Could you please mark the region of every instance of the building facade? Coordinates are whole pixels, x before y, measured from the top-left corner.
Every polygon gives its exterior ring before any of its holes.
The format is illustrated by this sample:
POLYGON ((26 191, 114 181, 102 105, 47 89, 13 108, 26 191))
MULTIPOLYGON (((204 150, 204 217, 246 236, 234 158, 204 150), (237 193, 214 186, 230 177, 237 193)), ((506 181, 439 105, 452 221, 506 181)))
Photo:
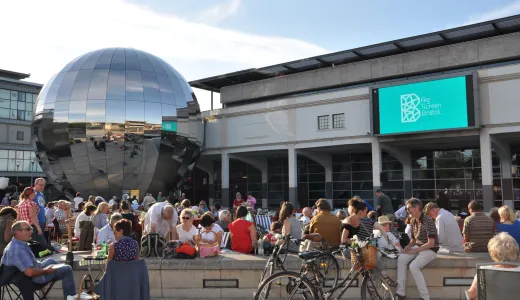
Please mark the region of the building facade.
POLYGON ((228 206, 237 192, 251 191, 263 207, 277 207, 280 201, 288 200, 300 207, 312 206, 318 198, 326 198, 336 207, 345 207, 348 199, 355 195, 377 203, 374 191, 381 189, 393 199, 395 209, 407 198, 416 197, 428 201, 447 196, 455 209, 464 209, 473 198, 483 202, 485 209, 504 204, 520 210, 520 179, 517 169, 517 154, 520 150, 520 16, 506 18, 301 60, 193 81, 192 86, 220 93, 223 109, 205 112, 205 149, 197 167, 208 174, 204 179, 209 184, 209 198, 228 206))
POLYGON ((20 186, 27 186, 31 184, 33 178, 45 176, 42 171, 35 157, 34 147, 31 143, 32 138, 31 127, 31 123, 37 97, 43 85, 21 80, 29 78, 30 74, 27 74, 4 70, 0 70, 0 177, 8 177, 10 186, 8 189, 1 191, 2 195, 7 191, 13 192, 20 186))

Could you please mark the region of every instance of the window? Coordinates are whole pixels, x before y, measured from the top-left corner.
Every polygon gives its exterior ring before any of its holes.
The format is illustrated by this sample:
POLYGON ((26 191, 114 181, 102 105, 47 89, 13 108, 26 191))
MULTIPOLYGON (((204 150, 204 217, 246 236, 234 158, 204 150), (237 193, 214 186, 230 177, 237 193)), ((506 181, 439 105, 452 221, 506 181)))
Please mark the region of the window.
POLYGON ((326 115, 322 116, 318 116, 318 130, 322 130, 329 129, 329 115, 326 115))
POLYGON ((17 140, 23 141, 24 139, 24 132, 22 131, 17 131, 17 140))
POLYGON ((339 114, 333 114, 332 116, 333 128, 344 128, 345 126, 345 114, 343 113, 339 114))

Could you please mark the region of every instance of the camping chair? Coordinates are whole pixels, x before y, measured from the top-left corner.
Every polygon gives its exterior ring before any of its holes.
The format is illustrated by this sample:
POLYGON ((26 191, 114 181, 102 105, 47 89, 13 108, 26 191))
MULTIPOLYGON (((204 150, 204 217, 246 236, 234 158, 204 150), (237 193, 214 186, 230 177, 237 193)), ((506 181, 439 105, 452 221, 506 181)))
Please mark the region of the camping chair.
POLYGON ((520 268, 520 263, 515 263, 505 262, 503 263, 491 263, 477 264, 478 299, 481 300, 508 299, 518 299, 519 290, 517 285, 520 281, 520 272, 518 268, 520 268), (498 264, 512 265, 516 268, 503 268, 493 267, 498 264))
POLYGON ((221 249, 225 248, 230 249, 231 249, 230 242, 231 233, 229 232, 223 232, 222 235, 222 240, 220 246, 221 249))
POLYGON ((254 218, 257 231, 258 232, 262 234, 266 234, 270 231, 270 227, 272 222, 269 216, 267 215, 256 215, 254 218))
POLYGON ((14 299, 35 300, 35 294, 38 300, 46 300, 48 294, 56 281, 55 279, 43 284, 34 283, 31 278, 28 277, 16 267, 1 265, 0 268, 0 299, 6 299, 5 297, 6 293, 10 299, 14 299))

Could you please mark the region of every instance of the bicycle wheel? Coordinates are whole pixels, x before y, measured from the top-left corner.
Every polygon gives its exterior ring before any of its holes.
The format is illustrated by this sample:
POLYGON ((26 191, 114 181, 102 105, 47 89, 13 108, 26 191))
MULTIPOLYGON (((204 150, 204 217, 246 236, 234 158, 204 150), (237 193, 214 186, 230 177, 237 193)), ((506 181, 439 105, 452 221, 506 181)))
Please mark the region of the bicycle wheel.
MULTIPOLYGON (((274 272, 274 260, 277 258, 270 258, 263 271, 260 279, 259 286, 260 288, 260 286, 267 277, 271 276, 274 272)), ((268 298, 271 286, 271 284, 268 284, 262 291, 264 294, 265 299, 267 299, 268 298)))
POLYGON ((394 295, 390 287, 386 282, 380 272, 376 270, 368 271, 363 278, 361 286, 361 300, 395 300, 394 295))
POLYGON ((265 290, 269 287, 271 296, 276 299, 313 300, 318 299, 314 286, 306 278, 302 277, 296 272, 285 271, 276 273, 266 278, 261 284, 255 294, 255 300, 263 300, 267 299, 268 295, 266 296, 265 290))
POLYGON ((320 279, 320 285, 323 292, 326 293, 336 287, 339 281, 340 271, 339 263, 335 257, 331 254, 325 251, 321 256, 314 261, 315 267, 319 273, 320 279))

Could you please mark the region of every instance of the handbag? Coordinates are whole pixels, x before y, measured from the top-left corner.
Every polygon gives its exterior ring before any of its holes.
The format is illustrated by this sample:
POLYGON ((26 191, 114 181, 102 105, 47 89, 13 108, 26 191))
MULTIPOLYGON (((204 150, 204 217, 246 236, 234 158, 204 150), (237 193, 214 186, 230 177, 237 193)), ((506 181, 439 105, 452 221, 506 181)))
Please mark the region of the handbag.
POLYGON ((186 242, 183 242, 181 246, 176 249, 176 258, 195 258, 196 254, 196 250, 193 246, 186 242))
POLYGON ((100 296, 95 293, 94 290, 94 284, 92 276, 90 274, 86 274, 83 278, 80 284, 79 291, 78 289, 78 294, 74 296, 69 296, 68 295, 67 300, 99 300, 100 296), (85 292, 84 289, 85 284, 87 280, 88 278, 89 284, 89 291, 85 292))

